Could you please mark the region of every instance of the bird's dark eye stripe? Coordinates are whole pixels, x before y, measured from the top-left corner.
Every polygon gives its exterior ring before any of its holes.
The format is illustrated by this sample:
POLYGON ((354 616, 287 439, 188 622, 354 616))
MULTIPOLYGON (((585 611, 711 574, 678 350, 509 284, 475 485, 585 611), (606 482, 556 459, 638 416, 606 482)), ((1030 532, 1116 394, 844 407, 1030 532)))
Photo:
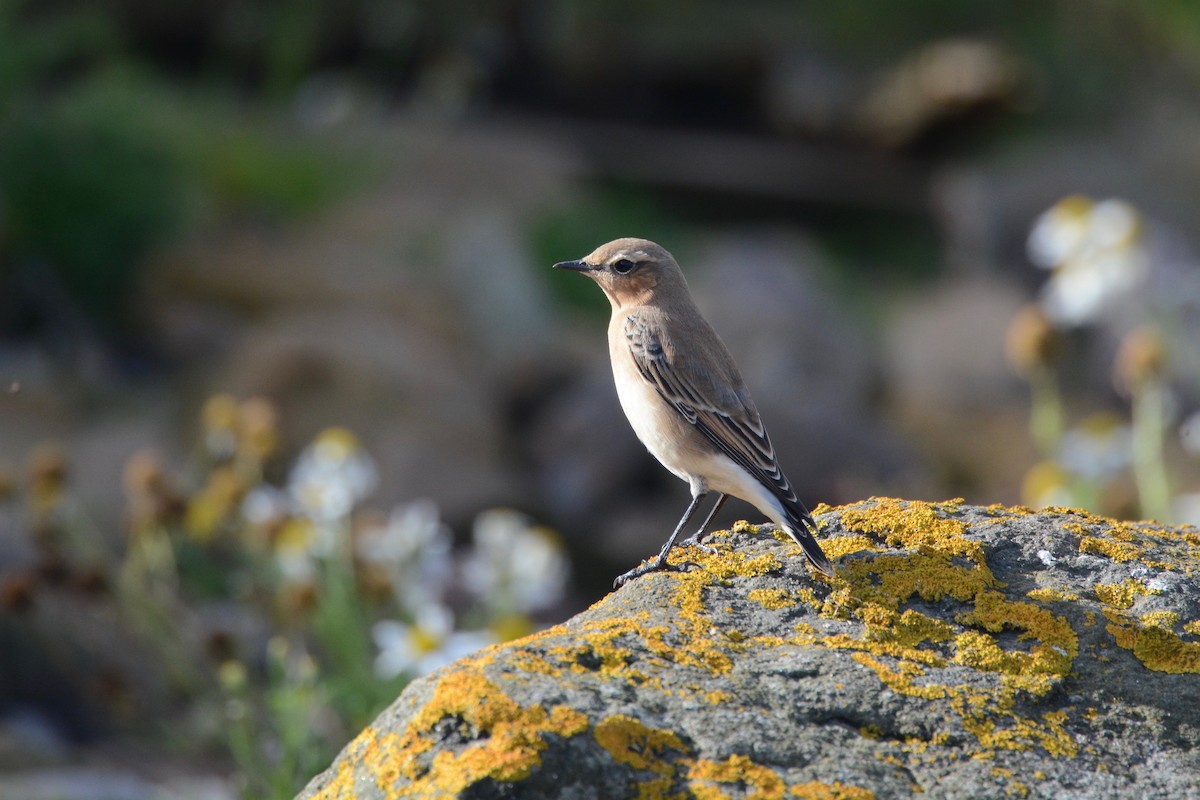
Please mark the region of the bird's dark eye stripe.
POLYGON ((623 258, 613 263, 613 269, 620 274, 626 274, 633 270, 636 265, 634 262, 627 258, 623 258))

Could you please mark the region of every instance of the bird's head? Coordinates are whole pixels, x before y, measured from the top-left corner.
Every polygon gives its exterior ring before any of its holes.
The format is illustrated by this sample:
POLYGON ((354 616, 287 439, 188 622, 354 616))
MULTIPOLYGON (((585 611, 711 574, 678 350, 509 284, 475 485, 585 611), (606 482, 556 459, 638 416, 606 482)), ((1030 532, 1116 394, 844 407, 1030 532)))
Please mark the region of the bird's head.
POLYGON ((687 285, 680 268, 669 252, 654 242, 636 238, 622 238, 604 244, 582 259, 561 262, 553 265, 556 269, 567 269, 584 273, 599 284, 615 309, 625 307, 665 302, 677 297, 688 297, 687 285))

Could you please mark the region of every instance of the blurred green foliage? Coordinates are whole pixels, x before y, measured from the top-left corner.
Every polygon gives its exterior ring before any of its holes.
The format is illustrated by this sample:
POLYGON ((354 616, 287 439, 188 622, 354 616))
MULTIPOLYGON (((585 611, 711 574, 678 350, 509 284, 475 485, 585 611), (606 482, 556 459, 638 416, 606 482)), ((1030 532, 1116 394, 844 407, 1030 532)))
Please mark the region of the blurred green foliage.
POLYGON ((0 150, 0 180, 9 246, 15 258, 44 258, 55 266, 68 290, 103 324, 118 321, 137 269, 147 249, 178 229, 183 215, 184 182, 180 166, 140 104, 144 96, 133 83, 116 76, 90 79, 48 100, 26 99, 0 129, 5 145, 0 150))
MULTIPOLYGON (((48 15, 32 13, 32 3, 0 0, 0 232, 0 285, 12 264, 31 259, 48 263, 78 306, 104 331, 119 332, 132 309, 132 293, 149 251, 212 213, 283 221, 314 211, 367 173, 350 157, 342 158, 310 142, 280 142, 283 136, 250 119, 227 98, 163 83, 127 53, 113 25, 101 12, 87 7, 48 15)), ((304 58, 282 48, 272 63, 279 85, 293 82, 304 58)))
MULTIPOLYGON (((35 3, 30 0, 0 0, 0 279, 15 260, 38 259, 51 265, 81 308, 110 329, 132 309, 129 297, 148 251, 204 220, 236 214, 277 223, 312 212, 367 174, 325 143, 290 140, 288 131, 271 130, 279 110, 316 70, 334 66, 361 77, 383 77, 398 88, 422 84, 423 70, 465 53, 509 91, 528 94, 535 107, 558 95, 537 93, 557 80, 571 94, 571 68, 586 73, 612 63, 604 54, 619 42, 627 67, 715 72, 750 57, 760 71, 797 50, 826 55, 850 71, 868 76, 939 37, 982 36, 1002 42, 1033 65, 1040 126, 1108 114, 1114 93, 1135 89, 1148 63, 1164 64, 1193 82, 1200 82, 1200 5, 1176 0, 1067 0, 1055 3, 932 0, 903 4, 864 0, 839 3, 759 1, 737 6, 702 0, 681 20, 674 2, 530 2, 507 6, 282 0, 235 0, 210 11, 190 3, 35 3), (542 78, 562 66, 572 67, 547 85, 542 78), (253 118, 246 112, 254 103, 268 111, 253 118)), ((538 257, 556 259, 620 232, 638 231, 669 241, 677 228, 634 190, 612 190, 588 208, 555 212, 534 227, 533 237, 538 257)), ((626 93, 609 88, 584 102, 603 105, 626 93)), ((561 290, 570 304, 589 307, 578 287, 561 290)))
POLYGON ((938 233, 926 220, 865 211, 856 211, 834 215, 825 220, 817 234, 832 267, 822 278, 830 283, 832 296, 844 298, 854 305, 856 318, 861 322, 873 325, 881 323, 896 292, 928 284, 941 274, 944 258, 938 233))

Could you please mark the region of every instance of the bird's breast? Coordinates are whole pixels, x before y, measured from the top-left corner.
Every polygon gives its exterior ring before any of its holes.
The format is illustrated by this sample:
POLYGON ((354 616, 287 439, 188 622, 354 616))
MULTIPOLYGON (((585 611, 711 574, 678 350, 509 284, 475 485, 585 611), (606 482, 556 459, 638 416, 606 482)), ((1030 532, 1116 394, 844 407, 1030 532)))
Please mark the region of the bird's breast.
POLYGON ((697 434, 692 426, 686 422, 676 409, 667 403, 652 384, 642 377, 627 349, 613 353, 614 380, 620 404, 636 435, 646 448, 669 470, 683 480, 690 480, 690 471, 685 468, 695 447, 691 440, 697 434))

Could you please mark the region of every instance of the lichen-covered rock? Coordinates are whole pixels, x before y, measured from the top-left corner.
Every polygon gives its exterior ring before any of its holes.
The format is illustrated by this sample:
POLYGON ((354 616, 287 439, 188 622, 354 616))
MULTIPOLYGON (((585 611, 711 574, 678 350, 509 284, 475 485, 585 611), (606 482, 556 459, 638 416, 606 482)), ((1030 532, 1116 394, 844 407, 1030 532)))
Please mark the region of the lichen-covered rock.
POLYGON ((642 577, 560 626, 480 653, 416 681, 304 791, 303 798, 471 797, 574 798, 889 798, 919 793, 928 798, 1200 798, 1200 531, 1116 522, 1065 509, 1034 513, 1024 509, 877 499, 859 505, 817 509, 823 545, 839 570, 835 580, 811 577, 797 548, 767 528, 741 524, 712 538, 716 556, 689 549, 673 557, 694 567, 642 577))

